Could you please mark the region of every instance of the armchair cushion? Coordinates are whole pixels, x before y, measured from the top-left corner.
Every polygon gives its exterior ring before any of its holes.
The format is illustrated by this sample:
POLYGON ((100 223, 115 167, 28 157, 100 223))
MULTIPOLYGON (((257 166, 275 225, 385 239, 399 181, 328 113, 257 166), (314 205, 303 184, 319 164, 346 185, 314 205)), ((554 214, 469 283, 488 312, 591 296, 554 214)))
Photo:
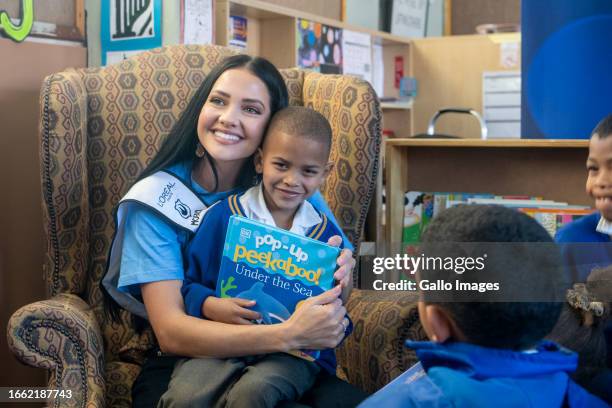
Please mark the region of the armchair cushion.
POLYGON ((104 406, 105 379, 104 374, 104 353, 102 339, 96 319, 90 307, 80 298, 71 294, 60 294, 53 298, 24 306, 13 314, 8 325, 8 338, 9 348, 20 361, 32 366, 46 369, 51 371, 50 387, 73 390, 73 398, 62 402, 68 406, 104 406))

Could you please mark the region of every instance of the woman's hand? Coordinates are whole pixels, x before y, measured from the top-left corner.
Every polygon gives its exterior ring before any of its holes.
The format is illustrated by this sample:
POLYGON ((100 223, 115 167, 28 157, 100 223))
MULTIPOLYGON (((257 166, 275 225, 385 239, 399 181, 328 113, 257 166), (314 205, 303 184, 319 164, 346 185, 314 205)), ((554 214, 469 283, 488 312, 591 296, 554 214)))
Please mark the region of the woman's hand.
POLYGON ((312 297, 304 301, 301 305, 286 322, 282 323, 286 328, 286 338, 290 349, 315 349, 334 348, 340 343, 344 336, 347 323, 345 320, 346 311, 339 297, 341 293, 341 286, 339 285, 315 297, 312 297))
MULTIPOLYGON (((337 259, 337 264, 339 267, 334 274, 334 278, 342 288, 342 296, 341 296, 343 303, 346 303, 352 287, 352 271, 356 263, 352 255, 352 251, 348 249, 343 249, 337 259)), ((340 236, 336 235, 329 238, 328 244, 332 246, 340 246, 342 239, 340 236)))
POLYGON ((255 305, 256 301, 238 298, 221 298, 210 296, 203 302, 202 309, 202 315, 207 319, 218 322, 232 324, 253 324, 252 321, 261 318, 260 314, 249 309, 255 305))

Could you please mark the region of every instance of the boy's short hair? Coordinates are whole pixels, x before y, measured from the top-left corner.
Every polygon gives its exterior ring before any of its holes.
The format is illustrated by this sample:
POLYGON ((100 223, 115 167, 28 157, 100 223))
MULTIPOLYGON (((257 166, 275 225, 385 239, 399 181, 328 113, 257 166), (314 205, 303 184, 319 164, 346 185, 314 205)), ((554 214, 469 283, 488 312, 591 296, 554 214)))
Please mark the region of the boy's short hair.
POLYGON ((592 137, 596 135, 601 139, 607 138, 608 136, 612 135, 612 114, 609 114, 601 120, 597 125, 590 136, 592 137))
POLYGON ((267 133, 279 131, 292 136, 303 137, 313 140, 322 144, 326 149, 328 155, 331 147, 332 131, 330 124, 324 116, 315 110, 301 106, 290 106, 279 111, 271 118, 267 133))
MULTIPOLYGON (((501 281, 512 286, 513 293, 531 293, 538 291, 548 293, 554 282, 562 281, 562 268, 556 247, 547 231, 532 218, 515 210, 495 205, 458 205, 443 211, 429 223, 422 237, 421 251, 427 256, 465 256, 465 247, 454 243, 477 243, 470 248, 493 248, 501 257, 490 253, 483 270, 472 270, 458 275, 451 271, 459 282, 501 281), (545 243, 546 250, 528 250, 534 244, 524 245, 520 243, 545 243), (497 245, 485 243, 515 243, 497 245)), ((518 350, 533 346, 550 332, 558 319, 562 306, 561 302, 549 301, 496 301, 498 294, 460 293, 454 285, 445 298, 437 298, 427 291, 421 291, 421 299, 428 304, 436 304, 446 310, 469 342, 487 347, 518 350), (466 296, 477 300, 467 302, 466 296)), ((419 279, 442 279, 441 271, 419 272, 419 279)), ((450 275, 446 272, 447 281, 450 275)))

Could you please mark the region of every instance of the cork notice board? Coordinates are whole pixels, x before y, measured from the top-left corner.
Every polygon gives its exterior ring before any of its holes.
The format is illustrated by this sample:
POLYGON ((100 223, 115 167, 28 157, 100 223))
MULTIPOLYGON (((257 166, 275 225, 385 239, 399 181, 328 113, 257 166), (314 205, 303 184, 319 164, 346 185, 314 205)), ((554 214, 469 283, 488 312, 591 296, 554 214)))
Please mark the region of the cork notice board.
MULTIPOLYGON (((35 36, 67 40, 81 41, 85 39, 84 20, 84 0, 33 0, 34 12, 34 23, 30 35, 35 36)), ((0 10, 4 10, 12 19, 18 23, 21 18, 20 12, 21 0, 0 0, 0 10)))

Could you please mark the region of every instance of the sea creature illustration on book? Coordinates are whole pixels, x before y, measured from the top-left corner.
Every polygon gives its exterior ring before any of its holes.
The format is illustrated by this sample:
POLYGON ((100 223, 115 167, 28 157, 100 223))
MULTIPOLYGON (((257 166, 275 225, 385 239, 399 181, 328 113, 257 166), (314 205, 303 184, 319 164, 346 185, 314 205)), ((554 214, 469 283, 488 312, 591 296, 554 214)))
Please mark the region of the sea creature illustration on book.
POLYGON ((258 323, 270 324, 283 322, 290 317, 290 313, 286 307, 272 296, 264 292, 264 282, 255 282, 251 288, 236 295, 237 298, 247 299, 256 301, 256 304, 251 309, 261 314, 261 319, 258 323))

